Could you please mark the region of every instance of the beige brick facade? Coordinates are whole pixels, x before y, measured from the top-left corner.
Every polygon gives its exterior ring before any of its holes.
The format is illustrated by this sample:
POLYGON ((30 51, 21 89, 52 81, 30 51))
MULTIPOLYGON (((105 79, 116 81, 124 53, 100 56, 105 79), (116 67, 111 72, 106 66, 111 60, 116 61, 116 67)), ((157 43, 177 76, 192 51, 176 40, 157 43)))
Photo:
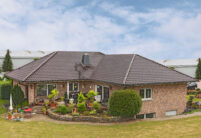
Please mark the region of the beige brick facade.
POLYGON ((152 100, 143 101, 142 109, 141 110, 140 114, 151 113, 155 113, 156 115, 156 117, 165 117, 166 110, 167 111, 177 110, 177 114, 182 114, 186 107, 186 101, 187 103, 186 95, 187 91, 186 84, 166 84, 164 85, 151 85, 140 87, 134 87, 134 89, 138 91, 138 93, 141 88, 151 88, 152 90, 152 100))
MULTIPOLYGON (((186 107, 186 91, 187 93, 186 83, 180 84, 182 83, 179 84, 171 84, 151 85, 145 85, 141 86, 129 87, 127 88, 131 88, 135 90, 139 93, 140 88, 148 88, 152 89, 152 98, 151 100, 143 101, 142 109, 141 110, 140 114, 152 113, 156 113, 156 117, 165 117, 166 110, 167 111, 177 110, 177 114, 182 114, 186 107)), ((83 82, 79 82, 79 90, 83 92, 84 93, 88 92, 90 90, 95 90, 95 85, 101 85, 107 87, 109 87, 111 96, 112 92, 118 89, 123 89, 123 87, 119 85, 115 85, 106 83, 99 82, 85 81, 81 81, 83 82)), ((33 103, 35 98, 37 97, 36 86, 36 84, 27 84, 28 86, 28 91, 29 103, 33 103)), ((57 88, 59 91, 59 97, 64 96, 64 93, 67 92, 67 82, 58 82, 56 83, 51 83, 53 84, 57 84, 57 88)), ((19 85, 25 93, 25 84, 23 85, 19 85)), ((14 81, 13 84, 17 84, 19 82, 14 81)))

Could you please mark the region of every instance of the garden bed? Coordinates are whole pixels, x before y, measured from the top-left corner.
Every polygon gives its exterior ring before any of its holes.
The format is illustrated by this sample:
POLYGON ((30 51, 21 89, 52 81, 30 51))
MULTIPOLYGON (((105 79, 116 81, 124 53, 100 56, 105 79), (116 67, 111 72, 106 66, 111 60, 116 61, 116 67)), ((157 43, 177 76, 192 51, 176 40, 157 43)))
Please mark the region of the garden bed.
POLYGON ((63 115, 56 113, 54 113, 54 109, 51 109, 51 108, 47 110, 47 113, 50 118, 63 121, 68 121, 83 122, 96 122, 103 123, 122 122, 126 121, 135 120, 135 118, 128 118, 114 117, 106 116, 108 117, 99 116, 101 117, 95 116, 85 116, 81 115, 77 116, 73 116, 69 114, 63 115))

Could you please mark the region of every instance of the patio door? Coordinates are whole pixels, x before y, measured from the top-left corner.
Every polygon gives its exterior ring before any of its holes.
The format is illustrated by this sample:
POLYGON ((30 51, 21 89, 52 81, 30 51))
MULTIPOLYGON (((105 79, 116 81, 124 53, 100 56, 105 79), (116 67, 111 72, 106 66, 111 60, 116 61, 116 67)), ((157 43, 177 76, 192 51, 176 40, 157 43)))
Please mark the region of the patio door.
POLYGON ((109 87, 105 87, 100 85, 95 85, 95 91, 99 93, 97 94, 99 95, 95 96, 96 101, 101 102, 108 102, 109 94, 109 87))

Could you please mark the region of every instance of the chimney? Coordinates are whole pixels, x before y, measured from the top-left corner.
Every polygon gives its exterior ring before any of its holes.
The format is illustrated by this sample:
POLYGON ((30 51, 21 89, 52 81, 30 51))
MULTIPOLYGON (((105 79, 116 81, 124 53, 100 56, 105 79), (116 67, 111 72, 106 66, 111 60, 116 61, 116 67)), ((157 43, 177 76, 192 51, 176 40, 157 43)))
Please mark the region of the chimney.
POLYGON ((89 55, 87 53, 84 53, 83 57, 82 55, 82 64, 86 66, 89 66, 90 64, 89 55))

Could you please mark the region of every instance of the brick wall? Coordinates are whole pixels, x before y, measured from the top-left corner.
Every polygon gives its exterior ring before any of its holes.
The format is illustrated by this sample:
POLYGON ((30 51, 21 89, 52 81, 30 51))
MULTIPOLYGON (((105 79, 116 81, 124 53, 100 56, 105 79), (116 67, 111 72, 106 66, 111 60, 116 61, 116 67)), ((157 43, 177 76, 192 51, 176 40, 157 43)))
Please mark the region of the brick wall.
POLYGON ((151 113, 156 113, 156 117, 165 117, 166 110, 167 111, 177 110, 177 114, 182 114, 186 107, 186 101, 187 103, 186 95, 187 91, 186 84, 167 84, 165 85, 152 85, 140 87, 140 86, 133 88, 139 92, 140 88, 151 88, 152 90, 152 100, 143 101, 142 109, 141 110, 140 114, 151 113))
MULTIPOLYGON (((165 117, 166 110, 167 111, 177 110, 177 114, 182 114, 186 107, 186 94, 187 90, 186 88, 186 84, 164 84, 162 85, 147 85, 141 86, 129 87, 127 88, 131 88, 135 90, 139 93, 140 88, 151 88, 152 90, 152 100, 144 101, 143 102, 142 108, 140 114, 151 113, 156 113, 156 117, 165 117)), ((100 85, 111 88, 110 89, 110 96, 115 90, 122 89, 123 89, 123 87, 119 85, 115 85, 99 82, 86 81, 84 82, 80 82, 79 85, 79 90, 83 92, 84 93, 88 92, 90 90, 95 90, 95 85, 100 85)), ((34 102, 34 98, 37 97, 36 86, 36 84, 29 84, 29 103, 33 103, 34 102)), ((57 84, 57 88, 59 91, 59 97, 64 96, 64 94, 67 90, 67 82, 60 82, 58 83, 57 84)), ((19 82, 14 81, 14 85, 15 84, 19 82)), ((24 92, 24 87, 20 85, 21 86, 24 92)))

